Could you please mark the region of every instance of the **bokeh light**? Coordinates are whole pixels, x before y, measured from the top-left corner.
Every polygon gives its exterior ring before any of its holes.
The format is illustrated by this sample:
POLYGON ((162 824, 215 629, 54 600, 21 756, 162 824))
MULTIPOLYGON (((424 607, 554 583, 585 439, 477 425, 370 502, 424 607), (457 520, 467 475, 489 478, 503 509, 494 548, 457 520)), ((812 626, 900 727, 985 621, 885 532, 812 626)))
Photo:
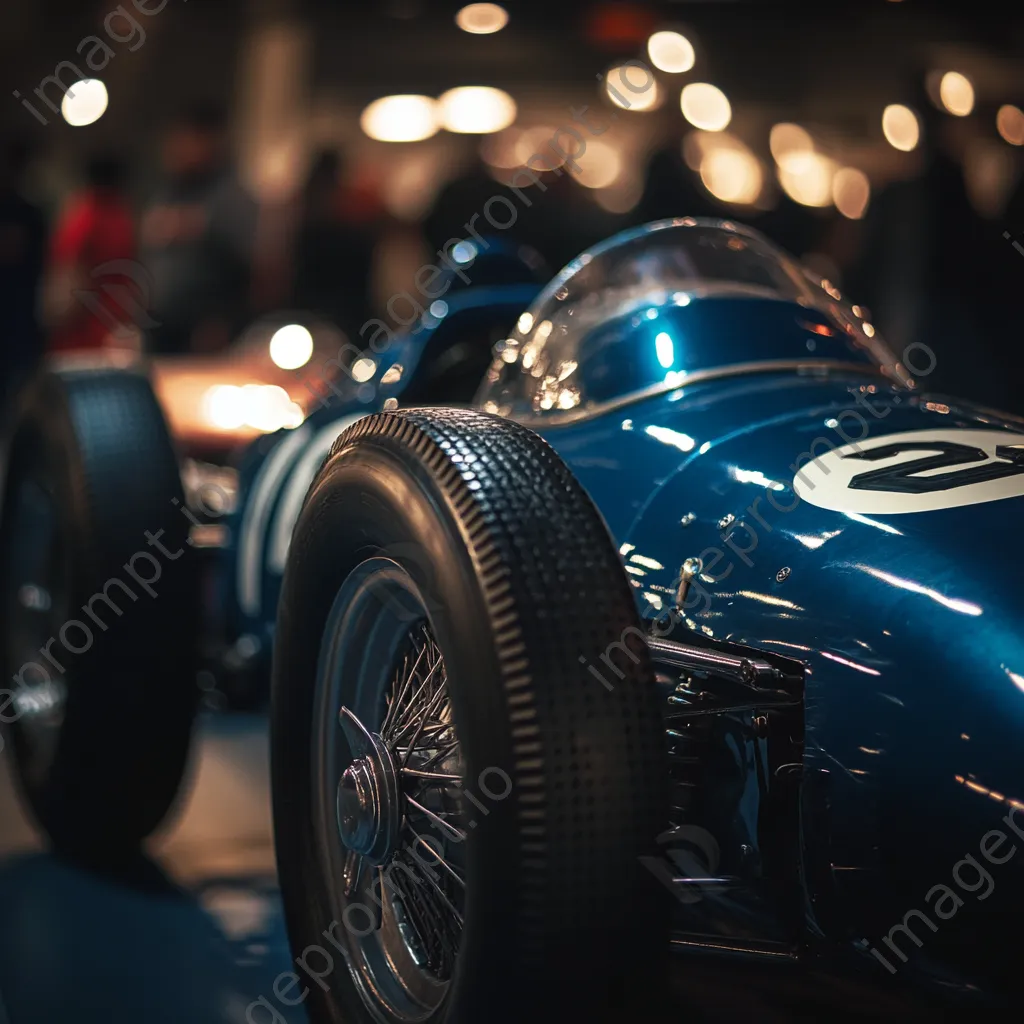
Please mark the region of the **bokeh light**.
POLYGON ((882 117, 882 127, 884 135, 889 144, 898 150, 908 152, 916 148, 920 139, 920 126, 917 116, 913 110, 901 104, 891 104, 884 109, 882 117))
MULTIPOLYGON (((565 163, 565 158, 559 154, 557 149, 552 149, 550 144, 558 132, 556 128, 549 126, 535 126, 523 131, 515 141, 514 152, 518 166, 528 166, 532 169, 539 172, 556 169, 565 163)), ((562 141, 562 132, 559 136, 559 145, 571 156, 577 155, 582 146, 569 138, 562 141)))
POLYGON ((500 131, 512 124, 517 114, 516 103, 509 94, 497 88, 482 86, 466 86, 448 90, 438 98, 439 121, 444 128, 452 132, 468 134, 486 134, 500 131))
POLYGON ((968 116, 974 108, 975 95, 973 86, 969 79, 961 73, 953 71, 948 71, 942 76, 939 86, 939 94, 942 104, 948 112, 956 116, 968 116))
POLYGON ((94 123, 104 114, 108 105, 108 93, 103 81, 87 78, 79 81, 66 91, 61 106, 61 112, 66 123, 72 126, 84 126, 94 123))
POLYGON ((866 173, 856 168, 844 167, 836 171, 832 184, 832 198, 839 212, 848 219, 860 219, 865 215, 870 199, 870 183, 866 173))
POLYGON ((769 145, 773 158, 780 164, 789 154, 814 151, 814 144, 811 135, 798 124, 783 122, 773 126, 770 132, 769 145))
POLYGON ((507 11, 498 4, 488 3, 475 3, 466 6, 459 10, 456 16, 456 23, 460 29, 472 34, 491 34, 499 31, 507 25, 509 18, 507 11))
POLYGON ((467 239, 458 242, 451 248, 451 256, 453 260, 461 265, 466 265, 472 262, 478 256, 478 249, 474 242, 467 239))
POLYGON ((247 384, 243 386, 221 384, 209 388, 203 397, 203 415, 207 422, 217 429, 229 431, 245 427, 268 433, 284 428, 294 428, 303 422, 303 413, 301 407, 293 401, 284 389, 276 385, 247 384))
POLYGON ((636 111, 650 110, 660 105, 661 95, 656 81, 649 71, 635 64, 614 66, 607 72, 604 82, 606 92, 612 103, 621 108, 636 111))
POLYGON ((750 152, 730 146, 712 148, 703 158, 700 165, 700 174, 702 181, 710 193, 723 202, 745 205, 753 204, 759 197, 762 189, 763 177, 760 163, 750 152))
POLYGON ((314 345, 312 335, 306 327, 300 324, 287 324, 276 330, 269 341, 269 353, 272 360, 278 367, 288 370, 296 369, 305 365, 313 355, 314 345))
POLYGON ((381 98, 369 104, 362 113, 360 123, 363 132, 372 139, 387 142, 409 142, 422 140, 433 136, 438 130, 437 102, 430 97, 421 95, 393 95, 381 98))
POLYGON ((685 118, 696 127, 708 131, 720 131, 726 128, 730 122, 732 114, 729 102, 724 93, 714 85, 707 83, 689 83, 682 91, 680 99, 681 110, 685 118))
POLYGON ((589 140, 586 151, 578 160, 579 170, 569 169, 578 182, 586 187, 594 189, 603 189, 613 184, 622 172, 622 160, 618 151, 610 144, 599 139, 589 140))
POLYGON ((362 356, 354 361, 351 368, 351 374, 353 379, 359 383, 364 383, 370 380, 374 376, 377 364, 373 359, 367 356, 362 356))
POLYGON ((693 68, 695 61, 695 51, 691 42, 683 35, 674 31, 659 31, 651 35, 647 43, 648 54, 653 65, 659 70, 669 73, 683 73, 693 68))
POLYGON ((833 161, 816 152, 790 153, 778 167, 778 178, 781 186, 788 196, 801 205, 812 207, 825 207, 832 203, 833 180, 836 172, 836 165, 833 161))
POLYGON ((1024 111, 1012 104, 1005 104, 998 110, 996 120, 997 129, 1001 137, 1010 144, 1016 146, 1024 146, 1024 111))

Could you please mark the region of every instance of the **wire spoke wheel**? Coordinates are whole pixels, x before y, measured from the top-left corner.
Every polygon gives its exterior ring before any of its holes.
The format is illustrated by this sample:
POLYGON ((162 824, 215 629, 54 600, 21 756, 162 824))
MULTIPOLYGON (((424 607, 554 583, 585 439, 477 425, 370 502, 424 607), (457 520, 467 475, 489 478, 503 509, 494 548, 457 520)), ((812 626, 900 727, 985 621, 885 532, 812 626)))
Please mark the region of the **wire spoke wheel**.
POLYGON ((664 729, 647 651, 637 644, 615 687, 596 686, 586 667, 640 631, 634 601, 613 542, 587 495, 544 441, 520 426, 470 410, 430 410, 365 417, 339 437, 307 496, 290 548, 275 633, 271 740, 275 841, 291 948, 300 963, 315 949, 318 983, 308 985, 307 1011, 314 1024, 531 1024, 655 1020, 665 985, 669 900, 643 860, 654 855, 668 812, 664 729))
POLYGON ((464 845, 469 833, 461 793, 464 770, 449 692, 445 662, 410 578, 392 561, 376 557, 359 566, 342 589, 325 636, 326 652, 321 675, 322 738, 327 755, 320 790, 327 820, 337 820, 336 834, 324 838, 337 852, 332 869, 337 873, 349 959, 368 1007, 386 1020, 418 1020, 436 1011, 444 999, 455 968, 463 930, 466 877, 464 845), (344 684, 344 666, 358 664, 360 679, 356 689, 344 684))

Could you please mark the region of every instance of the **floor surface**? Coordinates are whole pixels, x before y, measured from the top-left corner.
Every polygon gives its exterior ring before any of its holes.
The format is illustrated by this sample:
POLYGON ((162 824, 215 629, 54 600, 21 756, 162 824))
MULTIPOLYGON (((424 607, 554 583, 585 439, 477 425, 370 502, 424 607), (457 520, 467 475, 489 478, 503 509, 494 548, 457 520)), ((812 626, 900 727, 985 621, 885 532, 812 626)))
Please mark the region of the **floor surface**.
MULTIPOLYGON (((291 966, 275 876, 271 824, 266 717, 234 713, 203 716, 198 727, 189 779, 178 813, 144 858, 126 872, 95 874, 61 861, 48 852, 20 807, 4 754, 0 754, 0 1024, 309 1024, 302 1008, 286 1008, 273 997, 274 980, 291 966)), ((761 1024, 813 1021, 897 1022, 946 1020, 948 1016, 931 1008, 919 1017, 900 999, 826 978, 769 970, 739 973, 736 963, 692 962, 674 957, 673 981, 679 1010, 669 1014, 672 1021, 761 1024)))
MULTIPOLYGON (((5 754, 0 756, 0 1024, 260 1024, 274 1019, 259 1006, 246 1013, 259 996, 272 997, 274 978, 290 964, 276 884, 270 817, 266 720, 262 716, 233 714, 203 718, 194 748, 191 781, 175 821, 152 845, 151 856, 116 877, 93 874, 51 856, 25 816, 13 788, 5 754)), ((276 1008, 288 1024, 307 1024, 303 1010, 276 1008)))

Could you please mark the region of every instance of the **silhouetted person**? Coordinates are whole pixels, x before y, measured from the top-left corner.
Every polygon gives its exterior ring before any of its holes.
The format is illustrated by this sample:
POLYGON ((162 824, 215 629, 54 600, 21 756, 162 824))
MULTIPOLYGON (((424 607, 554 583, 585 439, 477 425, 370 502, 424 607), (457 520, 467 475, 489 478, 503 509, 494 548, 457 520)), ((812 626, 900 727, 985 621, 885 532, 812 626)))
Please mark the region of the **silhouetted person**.
MULTIPOLYGON (((495 179, 479 157, 463 175, 443 187, 424 223, 424 230, 433 252, 452 238, 471 238, 470 226, 482 237, 499 236, 511 244, 525 244, 537 250, 550 266, 559 268, 584 250, 627 225, 627 218, 610 214, 595 203, 592 191, 580 185, 564 166, 551 171, 543 169, 554 160, 550 147, 541 146, 537 154, 530 158, 531 173, 521 169, 509 174, 515 189, 495 179)), ((578 159, 584 169, 591 156, 583 152, 578 159)))
POLYGON ((223 116, 216 108, 200 104, 185 111, 171 126, 162 149, 166 183, 144 214, 141 230, 142 261, 152 278, 154 290, 152 314, 157 323, 147 334, 148 345, 155 352, 222 349, 245 324, 250 313, 250 287, 257 205, 239 183, 227 164, 226 141, 223 116))
POLYGON ((821 225, 812 212, 783 194, 779 196, 775 206, 771 210, 742 209, 719 202, 704 188, 698 173, 689 167, 683 158, 681 144, 674 142, 653 154, 646 172, 644 192, 638 209, 638 215, 641 222, 684 216, 705 217, 734 220, 756 228, 785 250, 799 257, 813 248, 819 235, 821 225))
MULTIPOLYGON (((553 172, 543 176, 546 192, 532 186, 528 192, 534 204, 524 212, 521 218, 523 225, 522 235, 525 241, 539 252, 554 269, 560 269, 585 250, 628 227, 632 221, 624 215, 611 213, 598 205, 593 190, 582 185, 564 167, 559 175, 553 172)), ((580 166, 585 167, 588 155, 580 156, 580 166)))
POLYGON ((145 326, 146 282, 140 281, 135 256, 135 232, 131 210, 124 190, 126 166, 115 156, 103 156, 92 159, 87 166, 85 187, 68 201, 58 220, 51 238, 46 276, 45 307, 48 330, 47 347, 54 352, 100 348, 109 343, 127 344, 135 330, 145 326))
POLYGON ((33 370, 41 355, 41 333, 37 318, 37 304, 45 250, 46 226, 41 212, 21 195, 18 188, 30 154, 26 145, 10 141, 0 148, 0 307, 3 311, 3 336, 0 342, 0 402, 4 402, 33 370))
POLYGON ((330 318, 351 336, 358 337, 358 329, 370 316, 370 280, 374 242, 372 223, 359 218, 359 212, 347 198, 348 189, 343 179, 343 166, 339 154, 332 150, 323 150, 315 158, 302 194, 298 226, 295 239, 293 303, 299 309, 315 312, 330 318))
POLYGON ((716 202, 703 187, 697 175, 683 160, 680 141, 675 141, 653 153, 646 170, 643 194, 637 212, 639 220, 645 222, 683 216, 723 218, 729 216, 728 208, 716 202))
MULTIPOLYGON (((499 183, 489 172, 483 160, 476 156, 472 163, 456 178, 448 182, 440 189, 430 210, 424 219, 423 228, 431 252, 435 252, 453 238, 462 239, 468 237, 466 225, 473 227, 483 236, 493 234, 497 231, 485 218, 485 207, 494 196, 506 196, 514 203, 517 213, 514 224, 500 233, 517 240, 523 240, 523 232, 521 212, 523 205, 508 188, 499 183)), ((494 206, 492 216, 501 224, 512 217, 508 210, 494 206)))

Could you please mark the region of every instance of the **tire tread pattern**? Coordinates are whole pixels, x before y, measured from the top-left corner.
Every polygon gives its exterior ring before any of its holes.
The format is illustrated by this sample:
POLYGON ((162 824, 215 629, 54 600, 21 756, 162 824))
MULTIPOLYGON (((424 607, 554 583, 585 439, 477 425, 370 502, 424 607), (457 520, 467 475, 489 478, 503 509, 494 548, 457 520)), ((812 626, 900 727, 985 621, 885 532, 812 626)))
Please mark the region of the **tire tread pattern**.
POLYGON ((634 895, 644 887, 638 856, 650 851, 668 816, 664 733, 646 648, 640 641, 637 613, 626 575, 599 511, 559 456, 539 435, 509 420, 467 409, 413 409, 367 417, 340 434, 324 466, 354 444, 391 444, 413 452, 446 495, 462 529, 481 582, 505 691, 514 757, 513 791, 518 801, 518 854, 522 891, 519 927, 523 956, 536 963, 566 953, 565 936, 593 934, 596 944, 645 919, 634 895), (594 662, 609 684, 608 688, 589 671, 594 662))

